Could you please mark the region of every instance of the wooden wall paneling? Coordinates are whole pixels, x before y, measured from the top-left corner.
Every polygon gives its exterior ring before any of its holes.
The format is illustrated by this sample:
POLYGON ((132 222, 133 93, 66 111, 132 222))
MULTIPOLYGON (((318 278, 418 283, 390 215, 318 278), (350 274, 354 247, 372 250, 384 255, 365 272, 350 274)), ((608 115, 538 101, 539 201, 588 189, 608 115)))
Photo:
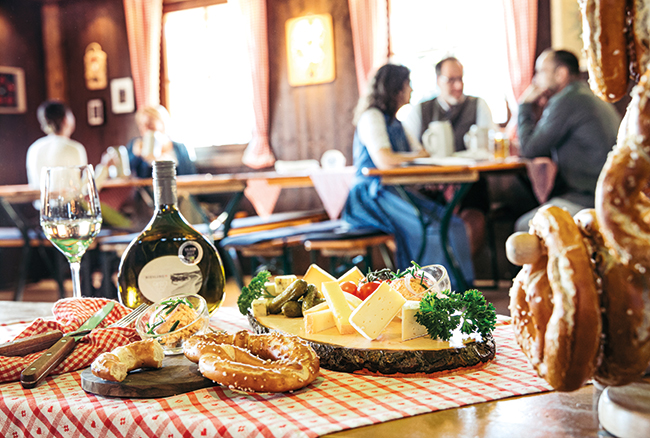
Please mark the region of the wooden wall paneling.
MULTIPOLYGON (((348 6, 346 0, 268 0, 270 84, 270 141, 277 159, 286 160, 320 159, 325 151, 333 148, 341 150, 348 159, 348 163, 352 163, 352 141, 354 130, 352 115, 358 99, 348 6), (328 13, 332 15, 334 31, 336 78, 332 83, 298 87, 291 87, 288 83, 285 25, 287 19, 309 14, 328 13)), ((312 189, 291 189, 291 193, 283 194, 278 201, 276 212, 295 209, 320 208, 320 202, 312 189)))
POLYGON ((46 97, 43 57, 40 8, 40 4, 21 0, 16 1, 0 1, 0 65, 23 68, 25 75, 27 107, 25 114, 0 114, 0 184, 19 184, 27 182, 25 163, 27 150, 33 141, 44 135, 36 118, 36 108, 46 97))
POLYGON ((132 76, 130 62, 123 4, 122 0, 82 0, 61 3, 62 31, 65 39, 66 57, 70 95, 69 103, 77 119, 77 128, 72 137, 83 144, 87 150, 89 162, 95 164, 99 162, 101 155, 108 146, 124 145, 133 137, 138 135, 134 114, 113 114, 111 110, 110 83, 112 79, 132 76), (92 42, 99 43, 107 56, 107 65, 108 87, 102 90, 87 90, 85 81, 83 60, 86 48, 92 42), (105 123, 100 126, 90 126, 87 122, 87 101, 96 98, 103 99, 105 111, 105 123))
POLYGON ((45 74, 47 94, 47 99, 55 99, 68 102, 67 83, 67 76, 66 67, 63 54, 59 4, 55 3, 43 4, 41 11, 42 19, 42 26, 45 67, 45 74))

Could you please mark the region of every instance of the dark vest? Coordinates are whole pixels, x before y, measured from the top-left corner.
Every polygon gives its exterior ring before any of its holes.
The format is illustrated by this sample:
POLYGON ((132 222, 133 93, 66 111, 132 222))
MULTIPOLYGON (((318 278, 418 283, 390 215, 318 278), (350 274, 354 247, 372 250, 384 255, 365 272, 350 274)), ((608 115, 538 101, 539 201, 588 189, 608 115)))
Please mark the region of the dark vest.
POLYGON ((450 107, 449 111, 445 111, 440 105, 437 98, 430 100, 421 103, 422 122, 420 136, 420 141, 422 141, 422 135, 431 121, 450 121, 454 133, 455 143, 455 151, 466 150, 463 137, 469 130, 472 125, 476 123, 477 103, 477 98, 472 96, 466 96, 466 99, 460 104, 450 107))

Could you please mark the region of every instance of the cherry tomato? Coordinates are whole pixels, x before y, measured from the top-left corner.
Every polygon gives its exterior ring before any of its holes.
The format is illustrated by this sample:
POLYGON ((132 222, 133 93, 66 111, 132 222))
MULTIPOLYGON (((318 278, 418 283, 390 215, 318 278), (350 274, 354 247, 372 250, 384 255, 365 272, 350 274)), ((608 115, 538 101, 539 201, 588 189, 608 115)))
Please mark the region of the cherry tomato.
POLYGON ((373 281, 362 285, 359 289, 358 296, 363 300, 364 300, 369 296, 380 286, 381 282, 377 281, 373 281))
POLYGON ((340 285, 341 289, 346 292, 350 293, 356 296, 358 296, 357 284, 352 281, 346 281, 340 285))

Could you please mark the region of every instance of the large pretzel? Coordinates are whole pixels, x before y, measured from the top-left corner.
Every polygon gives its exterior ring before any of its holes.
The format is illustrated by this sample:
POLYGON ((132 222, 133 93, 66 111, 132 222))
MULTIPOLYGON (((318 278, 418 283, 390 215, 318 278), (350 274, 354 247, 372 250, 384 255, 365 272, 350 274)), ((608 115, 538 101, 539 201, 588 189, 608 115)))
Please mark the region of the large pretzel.
POLYGON ((596 212, 606 246, 614 250, 623 264, 630 265, 644 275, 650 268, 650 199, 643 193, 650 178, 650 104, 648 98, 650 94, 650 70, 644 74, 632 93, 632 100, 620 128, 616 147, 609 155, 600 175, 596 189, 596 212))
POLYGON ((601 321, 598 291, 588 253, 577 226, 567 211, 555 206, 547 206, 540 209, 531 221, 531 234, 539 239, 547 253, 544 258, 541 251, 534 263, 523 268, 512 287, 510 309, 520 346, 540 375, 558 390, 569 391, 577 389, 591 377, 596 366, 600 343, 601 321))
POLYGON ((294 336, 276 333, 254 335, 243 330, 231 336, 224 332, 201 335, 195 335, 184 343, 184 355, 192 361, 199 363, 199 369, 203 376, 225 386, 249 392, 286 392, 296 390, 306 386, 316 379, 319 372, 319 359, 314 350, 298 338, 294 336))

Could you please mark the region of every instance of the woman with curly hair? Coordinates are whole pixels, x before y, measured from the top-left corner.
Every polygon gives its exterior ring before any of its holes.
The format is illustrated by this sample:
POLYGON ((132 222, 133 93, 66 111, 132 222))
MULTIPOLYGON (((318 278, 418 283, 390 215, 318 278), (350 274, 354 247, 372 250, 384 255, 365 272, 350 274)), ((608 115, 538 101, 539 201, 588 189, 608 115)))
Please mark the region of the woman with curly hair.
MULTIPOLYGON (((355 180, 341 217, 354 228, 375 228, 394 236, 397 248, 396 255, 396 267, 403 270, 409 267, 413 260, 422 266, 433 264, 447 264, 442 249, 439 229, 444 210, 442 206, 414 192, 408 192, 409 202, 402 198, 392 186, 382 186, 379 177, 369 177, 362 174, 363 167, 383 169, 399 166, 416 158, 429 156, 418 140, 406 133, 396 115, 399 108, 408 103, 412 92, 409 69, 400 65, 387 64, 378 69, 372 81, 369 94, 360 100, 355 115, 356 129, 353 142, 354 164, 357 170, 355 180), (414 203, 427 223, 424 235, 417 211, 414 203), (423 239, 427 243, 422 259, 417 258, 423 239)), ((453 217, 450 223, 449 233, 451 245, 460 263, 462 272, 466 280, 471 284, 474 276, 469 244, 464 225, 461 219, 453 217)), ((452 277, 452 286, 457 281, 452 277)))

